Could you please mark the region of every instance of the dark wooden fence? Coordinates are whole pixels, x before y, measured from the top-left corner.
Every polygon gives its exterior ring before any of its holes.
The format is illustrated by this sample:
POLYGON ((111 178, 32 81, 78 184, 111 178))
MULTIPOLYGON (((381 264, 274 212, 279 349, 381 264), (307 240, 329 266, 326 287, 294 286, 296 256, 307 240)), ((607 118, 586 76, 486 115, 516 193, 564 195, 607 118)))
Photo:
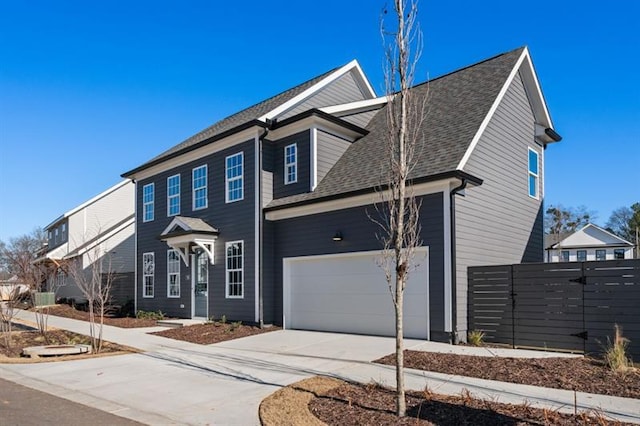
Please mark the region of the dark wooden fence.
POLYGON ((469 292, 468 325, 469 330, 482 330, 485 334, 485 341, 509 345, 513 347, 550 349, 594 354, 599 353, 613 336, 616 323, 622 328, 624 336, 630 340, 629 346, 631 355, 636 361, 640 360, 640 260, 613 260, 611 261, 526 264, 474 267, 468 269, 469 292))

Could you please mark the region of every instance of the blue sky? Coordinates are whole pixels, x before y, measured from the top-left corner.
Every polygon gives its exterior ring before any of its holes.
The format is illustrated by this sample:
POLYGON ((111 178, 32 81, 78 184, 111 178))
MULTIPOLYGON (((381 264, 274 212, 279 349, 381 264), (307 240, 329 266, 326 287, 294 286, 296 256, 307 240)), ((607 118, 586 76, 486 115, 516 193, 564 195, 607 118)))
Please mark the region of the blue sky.
MULTIPOLYGON (((41 226, 118 182, 121 175, 221 118, 337 66, 357 58, 378 93, 382 93, 382 51, 378 23, 384 0, 307 2, 115 1, 104 2, 66 1, 0 1, 0 240, 6 240, 41 226)), ((564 140, 546 151, 546 204, 584 205, 598 213, 597 222, 605 223, 612 209, 640 201, 640 62, 639 1, 527 2, 497 1, 420 2, 420 19, 426 44, 419 70, 419 80, 437 76, 525 44, 529 46, 554 123, 564 140)))

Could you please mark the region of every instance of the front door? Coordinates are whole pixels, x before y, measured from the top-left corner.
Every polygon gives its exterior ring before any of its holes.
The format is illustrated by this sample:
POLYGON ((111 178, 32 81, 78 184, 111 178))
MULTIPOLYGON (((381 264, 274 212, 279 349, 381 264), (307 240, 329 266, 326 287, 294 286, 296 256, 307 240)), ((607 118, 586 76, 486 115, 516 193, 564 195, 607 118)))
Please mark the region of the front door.
POLYGON ((193 317, 201 317, 208 318, 208 281, 209 275, 208 271, 209 261, 207 254, 203 250, 198 250, 194 256, 195 258, 193 263, 194 265, 194 306, 193 317))

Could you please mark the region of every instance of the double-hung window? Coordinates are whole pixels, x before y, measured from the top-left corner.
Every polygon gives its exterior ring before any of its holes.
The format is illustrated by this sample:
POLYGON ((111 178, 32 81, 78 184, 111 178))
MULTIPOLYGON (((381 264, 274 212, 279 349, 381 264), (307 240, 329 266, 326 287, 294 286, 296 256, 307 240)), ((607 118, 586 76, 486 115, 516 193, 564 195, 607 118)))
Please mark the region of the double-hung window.
POLYGON ((236 154, 226 157, 226 203, 242 200, 243 198, 243 152, 241 152, 236 154))
POLYGON ((561 258, 562 262, 569 262, 570 260, 570 252, 567 250, 563 250, 561 253, 561 258))
POLYGON ((180 256, 177 250, 171 249, 167 251, 167 297, 172 298, 180 298, 180 256))
POLYGON ((226 242, 226 298, 243 298, 243 241, 226 242))
POLYGON ((284 183, 289 184, 297 182, 297 144, 294 143, 285 147, 284 152, 284 183))
POLYGON ((587 259, 587 251, 585 250, 577 250, 576 255, 577 253, 577 261, 581 262, 585 262, 587 259))
POLYGON ((155 265, 153 252, 143 253, 143 263, 142 267, 143 271, 143 297, 148 298, 154 297, 154 271, 155 265))
POLYGON ((606 250, 604 249, 597 249, 596 252, 596 260, 598 261, 602 261, 606 260, 606 250))
POLYGON ((533 149, 529 148, 528 153, 528 193, 530 197, 537 199, 539 198, 539 154, 533 149))
POLYGON ((167 216, 174 216, 180 214, 180 174, 176 174, 178 175, 171 176, 167 178, 167 216))
POLYGON ((143 186, 143 222, 148 222, 154 220, 154 182, 143 186))
POLYGON ((207 165, 204 165, 193 169, 192 173, 193 187, 192 195, 193 199, 193 210, 197 210, 207 208, 208 203, 207 186, 207 165))

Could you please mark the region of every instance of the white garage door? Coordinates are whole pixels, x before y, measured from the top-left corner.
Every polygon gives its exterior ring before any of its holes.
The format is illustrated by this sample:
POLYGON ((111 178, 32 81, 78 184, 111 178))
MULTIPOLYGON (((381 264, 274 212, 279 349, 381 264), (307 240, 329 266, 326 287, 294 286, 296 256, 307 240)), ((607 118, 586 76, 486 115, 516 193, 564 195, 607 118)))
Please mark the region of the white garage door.
MULTIPOLYGON (((387 336, 395 336, 395 322, 392 300, 383 271, 375 262, 380 252, 363 252, 336 255, 290 258, 284 260, 284 318, 285 328, 328 331, 387 336)), ((425 248, 416 254, 417 269, 412 271, 405 291, 404 312, 404 333, 406 337, 428 339, 428 254, 425 248)))

